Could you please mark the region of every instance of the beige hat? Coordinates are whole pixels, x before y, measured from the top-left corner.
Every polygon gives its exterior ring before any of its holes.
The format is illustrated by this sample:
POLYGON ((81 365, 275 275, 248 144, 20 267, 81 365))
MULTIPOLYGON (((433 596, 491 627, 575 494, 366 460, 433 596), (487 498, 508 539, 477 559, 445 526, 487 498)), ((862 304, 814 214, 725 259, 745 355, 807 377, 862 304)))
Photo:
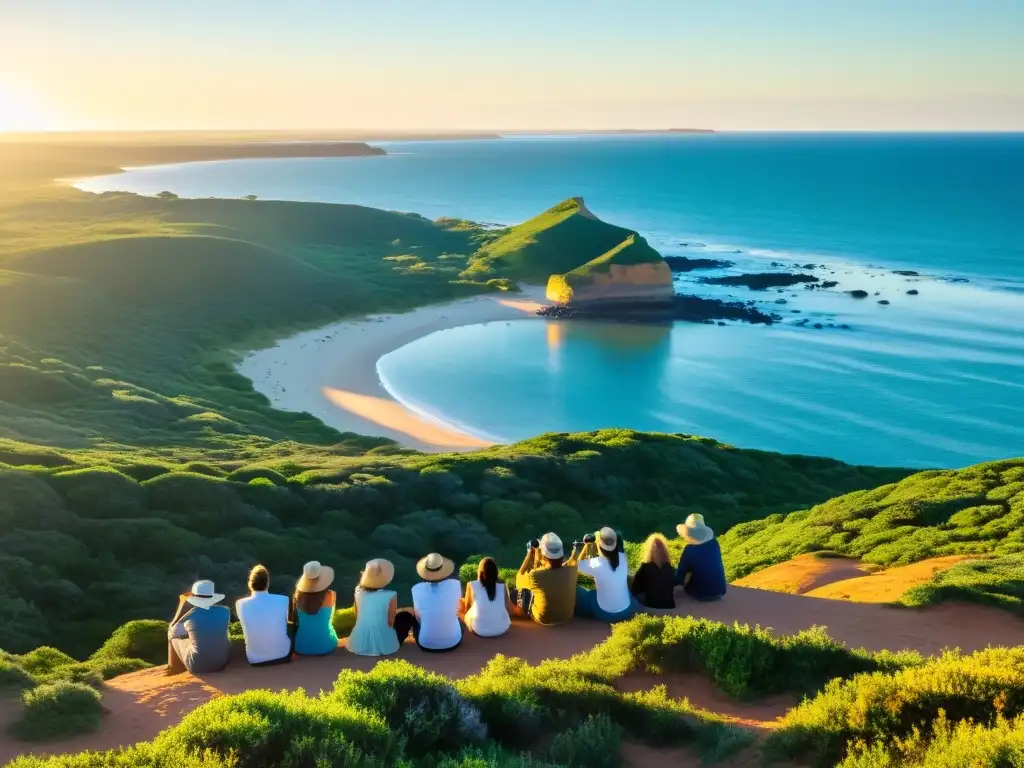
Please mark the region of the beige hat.
POLYGON ((614 529, 607 527, 603 527, 598 533, 599 548, 605 551, 615 551, 618 547, 618 536, 614 529))
POLYGON ((190 592, 186 598, 187 602, 199 608, 208 608, 222 601, 225 596, 215 592, 214 583, 208 580, 201 580, 194 583, 190 592))
POLYGON ((296 590, 302 592, 315 593, 325 590, 332 584, 335 577, 335 573, 333 568, 323 565, 316 561, 309 561, 303 567, 303 572, 301 577, 296 584, 296 590))
POLYGON ((564 555, 564 548, 561 540, 554 532, 548 532, 542 536, 539 542, 539 548, 542 555, 549 559, 561 559, 564 555))
POLYGON ((425 581, 440 581, 448 578, 454 571, 454 562, 444 557, 437 553, 430 553, 418 562, 416 567, 418 575, 425 581))
POLYGON ((702 514, 690 514, 686 520, 685 523, 677 526, 677 531, 681 537, 685 539, 688 543, 697 544, 702 544, 707 542, 714 538, 713 530, 706 525, 702 514))
POLYGON ((368 561, 361 575, 359 586, 368 589, 381 589, 385 587, 393 580, 394 574, 394 566, 389 560, 379 558, 368 561))

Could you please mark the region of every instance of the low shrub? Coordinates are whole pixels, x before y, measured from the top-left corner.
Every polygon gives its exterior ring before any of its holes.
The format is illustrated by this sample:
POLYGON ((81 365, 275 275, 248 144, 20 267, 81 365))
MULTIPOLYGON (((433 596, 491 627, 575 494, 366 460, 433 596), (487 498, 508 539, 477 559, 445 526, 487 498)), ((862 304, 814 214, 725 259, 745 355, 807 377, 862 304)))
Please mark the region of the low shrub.
POLYGON ((167 662, 167 623, 159 620, 135 620, 126 623, 115 630, 105 643, 91 656, 91 660, 104 661, 123 659, 140 659, 151 664, 162 664, 167 662))
POLYGON ((1024 613, 1024 554, 1015 553, 998 557, 964 561, 945 571, 939 572, 928 582, 912 589, 901 598, 901 603, 914 607, 924 606, 951 600, 960 600, 983 604, 1005 609, 1019 614, 1024 613))
POLYGON ((16 693, 36 685, 36 681, 33 676, 22 667, 17 661, 17 657, 0 652, 0 695, 11 693, 16 693))
POLYGON ((568 768, 618 768, 620 761, 619 753, 622 730, 606 715, 589 716, 584 722, 574 728, 558 733, 544 752, 543 757, 551 763, 568 768))
POLYGON ((93 688, 82 683, 63 681, 41 685, 22 694, 23 710, 20 718, 11 724, 10 729, 17 738, 35 741, 58 739, 94 730, 98 727, 103 713, 100 694, 93 688))
POLYGON ((781 728, 769 738, 768 747, 772 754, 794 757, 809 757, 818 765, 833 765, 843 757, 844 748, 850 743, 862 744, 865 749, 914 736, 915 732, 930 731, 942 717, 953 723, 970 720, 985 726, 993 725, 1002 716, 1015 717, 1024 713, 1024 648, 986 650, 966 656, 950 653, 921 665, 894 672, 878 672, 830 682, 821 693, 786 714, 781 728))

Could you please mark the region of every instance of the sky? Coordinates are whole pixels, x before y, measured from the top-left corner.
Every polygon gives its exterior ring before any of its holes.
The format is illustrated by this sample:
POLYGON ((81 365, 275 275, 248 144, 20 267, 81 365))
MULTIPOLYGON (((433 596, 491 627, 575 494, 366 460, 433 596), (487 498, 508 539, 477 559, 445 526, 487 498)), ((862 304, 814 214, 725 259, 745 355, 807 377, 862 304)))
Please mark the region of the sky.
POLYGON ((1024 130, 1024 0, 463 0, 0 0, 0 130, 273 129, 449 129, 516 130, 698 127, 737 130, 1024 130))

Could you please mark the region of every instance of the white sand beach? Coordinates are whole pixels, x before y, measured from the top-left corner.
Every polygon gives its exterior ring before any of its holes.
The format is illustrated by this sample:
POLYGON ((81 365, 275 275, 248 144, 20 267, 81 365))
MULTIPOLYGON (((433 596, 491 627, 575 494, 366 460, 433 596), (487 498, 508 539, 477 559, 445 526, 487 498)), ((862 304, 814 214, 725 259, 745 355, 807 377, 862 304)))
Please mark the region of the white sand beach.
POLYGON ((392 398, 378 377, 376 363, 381 357, 419 338, 438 331, 478 323, 537 317, 534 312, 544 304, 544 287, 525 286, 519 294, 489 294, 439 305, 425 306, 405 313, 373 315, 357 320, 343 321, 292 336, 278 342, 274 347, 249 353, 236 369, 252 380, 256 390, 268 397, 275 407, 287 411, 308 412, 340 431, 390 438, 407 447, 429 452, 481 449, 493 444, 417 415, 392 398))

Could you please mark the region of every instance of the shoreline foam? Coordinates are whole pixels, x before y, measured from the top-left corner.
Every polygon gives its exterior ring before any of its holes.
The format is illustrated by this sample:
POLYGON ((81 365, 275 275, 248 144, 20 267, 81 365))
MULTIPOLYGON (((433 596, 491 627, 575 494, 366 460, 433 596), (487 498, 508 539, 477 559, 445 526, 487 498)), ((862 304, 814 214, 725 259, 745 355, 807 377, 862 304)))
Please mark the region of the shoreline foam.
POLYGON ((281 339, 271 348, 249 352, 235 369, 252 381, 255 389, 266 396, 276 408, 296 412, 308 412, 339 431, 390 438, 403 446, 426 452, 439 452, 481 449, 496 443, 412 408, 394 396, 380 379, 376 363, 385 355, 423 337, 442 330, 486 322, 537 317, 535 313, 544 303, 544 288, 527 285, 517 294, 489 294, 442 304, 428 305, 403 313, 372 315, 359 319, 342 321, 281 339))

